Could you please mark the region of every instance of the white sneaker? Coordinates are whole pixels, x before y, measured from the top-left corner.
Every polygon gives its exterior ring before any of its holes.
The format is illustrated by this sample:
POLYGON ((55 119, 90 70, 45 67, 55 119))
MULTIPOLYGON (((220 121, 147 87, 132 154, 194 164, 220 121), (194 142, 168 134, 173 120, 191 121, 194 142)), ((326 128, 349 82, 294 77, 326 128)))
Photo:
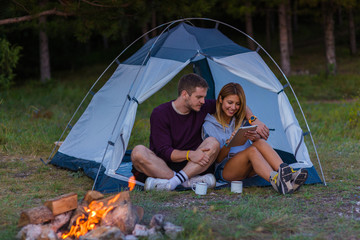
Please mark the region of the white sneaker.
POLYGON ((146 191, 151 190, 166 191, 170 191, 171 189, 170 181, 168 179, 164 179, 148 177, 145 182, 144 188, 146 191))
POLYGON ((183 183, 182 182, 182 186, 186 187, 187 188, 191 188, 193 185, 194 184, 198 182, 202 182, 207 184, 208 188, 214 188, 216 184, 216 180, 214 175, 210 173, 208 173, 208 174, 200 176, 201 175, 194 176, 193 178, 189 179, 183 183))

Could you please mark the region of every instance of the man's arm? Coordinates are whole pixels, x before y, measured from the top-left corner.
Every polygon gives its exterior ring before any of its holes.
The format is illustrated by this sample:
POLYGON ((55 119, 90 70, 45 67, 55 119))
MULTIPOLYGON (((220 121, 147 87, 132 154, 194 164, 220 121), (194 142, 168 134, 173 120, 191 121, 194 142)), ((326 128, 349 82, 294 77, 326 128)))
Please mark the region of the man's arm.
POLYGON ((181 162, 188 159, 187 158, 188 156, 189 161, 199 164, 201 166, 205 166, 210 160, 209 156, 205 153, 211 149, 207 149, 187 150, 180 150, 174 149, 171 154, 171 161, 176 162, 181 162), (189 154, 188 152, 189 150, 189 154))
MULTIPOLYGON (((256 131, 263 139, 267 140, 269 136, 269 130, 267 126, 261 121, 258 119, 257 119, 249 124, 253 125, 257 125, 258 126, 256 131)), ((246 108, 246 118, 249 119, 253 116, 253 114, 251 110, 247 105, 246 108)))

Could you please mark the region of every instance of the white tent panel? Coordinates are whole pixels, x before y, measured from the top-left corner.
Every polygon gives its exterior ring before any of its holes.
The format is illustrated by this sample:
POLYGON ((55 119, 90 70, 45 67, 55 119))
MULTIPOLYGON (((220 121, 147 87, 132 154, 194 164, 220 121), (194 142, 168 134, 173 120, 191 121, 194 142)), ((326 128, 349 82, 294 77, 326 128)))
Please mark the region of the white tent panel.
POLYGON ((293 167, 311 167, 312 165, 306 146, 302 141, 302 129, 301 129, 286 95, 284 92, 276 94, 283 88, 276 78, 274 74, 267 74, 270 70, 264 62, 259 60, 260 56, 257 53, 248 55, 247 61, 259 64, 255 67, 246 67, 239 70, 235 70, 227 71, 227 69, 232 69, 231 65, 235 62, 239 62, 243 61, 243 56, 239 55, 228 57, 225 59, 215 59, 215 61, 208 60, 215 83, 215 95, 217 96, 221 88, 232 79, 231 81, 241 84, 245 92, 248 106, 252 109, 253 113, 259 117, 268 127, 276 130, 270 132, 269 142, 273 148, 288 152, 294 154, 299 163, 293 164, 293 167), (271 82, 271 85, 266 84, 271 82), (300 143, 299 149, 297 149, 300 143))
POLYGON ((282 86, 276 77, 269 68, 258 53, 254 52, 249 52, 222 58, 214 58, 214 61, 222 65, 229 71, 236 75, 245 79, 261 87, 273 92, 277 92, 281 90, 282 86))
MULTIPOLYGON (((128 101, 126 97, 132 83, 142 67, 133 65, 119 65, 118 67, 112 76, 100 90, 96 93, 84 113, 74 126, 58 151, 67 155, 81 159, 90 159, 101 163, 110 136, 113 130, 116 119, 124 104, 128 101)), ((105 159, 108 159, 112 154, 111 147, 107 152, 105 159)))
POLYGON ((292 108, 290 103, 285 93, 281 92, 278 97, 279 108, 281 113, 281 121, 284 127, 287 138, 292 148, 292 152, 295 156, 298 162, 298 163, 291 165, 295 168, 300 167, 310 167, 314 165, 311 162, 309 154, 304 142, 302 138, 303 131, 300 127, 292 108), (301 144, 299 148, 300 142, 301 144))
MULTIPOLYGON (((245 79, 235 75, 226 70, 225 65, 220 65, 210 60, 208 61, 214 79, 215 85, 215 95, 218 96, 219 92, 224 85, 230 82, 236 82, 240 84, 243 88, 245 92, 247 104, 256 116, 260 119, 270 128, 276 130, 270 132, 270 136, 268 141, 273 148, 288 152, 292 152, 292 149, 286 139, 284 128, 280 120, 280 112, 278 108, 277 97, 278 97, 277 93, 272 92, 260 87, 245 79)), ((250 75, 250 73, 246 75, 250 75)))
MULTIPOLYGON (((189 64, 189 60, 184 63, 176 61, 163 59, 152 57, 149 60, 142 74, 138 76, 139 80, 135 84, 132 91, 135 98, 140 104, 163 87, 177 74, 185 67, 189 64)), ((119 133, 116 133, 117 138, 115 142, 115 150, 111 161, 106 168, 109 173, 113 173, 119 166, 127 148, 136 115, 137 107, 137 103, 132 100, 128 108, 129 109, 124 109, 118 122, 120 126, 115 129, 119 129, 119 133)), ((132 94, 130 94, 131 98, 132 94)))
POLYGON ((142 79, 140 82, 141 89, 140 87, 136 89, 135 96, 140 103, 144 102, 148 98, 159 90, 164 86, 184 68, 189 64, 190 60, 185 61, 187 62, 182 62, 171 60, 152 57, 149 61, 143 75, 142 79))

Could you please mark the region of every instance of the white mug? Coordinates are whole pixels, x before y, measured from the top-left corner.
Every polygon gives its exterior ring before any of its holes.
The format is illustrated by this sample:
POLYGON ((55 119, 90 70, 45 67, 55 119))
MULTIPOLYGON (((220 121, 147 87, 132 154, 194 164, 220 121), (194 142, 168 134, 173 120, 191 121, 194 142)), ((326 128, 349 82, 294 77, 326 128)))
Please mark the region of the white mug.
POLYGON ((242 181, 232 181, 231 184, 231 192, 238 193, 242 193, 243 185, 242 181))
POLYGON ((196 182, 198 183, 194 183, 192 186, 192 190, 195 191, 196 194, 201 195, 206 195, 207 191, 207 184, 202 182, 196 182))

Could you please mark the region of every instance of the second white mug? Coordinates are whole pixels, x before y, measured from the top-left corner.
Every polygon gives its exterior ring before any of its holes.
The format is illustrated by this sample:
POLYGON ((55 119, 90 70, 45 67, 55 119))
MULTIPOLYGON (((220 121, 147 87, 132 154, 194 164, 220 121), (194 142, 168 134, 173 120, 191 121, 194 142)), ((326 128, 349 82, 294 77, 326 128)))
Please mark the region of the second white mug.
POLYGON ((231 192, 238 193, 242 193, 243 185, 242 181, 232 181, 231 184, 231 192))
POLYGON ((207 184, 202 182, 196 182, 198 183, 194 183, 192 187, 192 190, 195 191, 196 194, 201 195, 206 195, 207 191, 207 184))

